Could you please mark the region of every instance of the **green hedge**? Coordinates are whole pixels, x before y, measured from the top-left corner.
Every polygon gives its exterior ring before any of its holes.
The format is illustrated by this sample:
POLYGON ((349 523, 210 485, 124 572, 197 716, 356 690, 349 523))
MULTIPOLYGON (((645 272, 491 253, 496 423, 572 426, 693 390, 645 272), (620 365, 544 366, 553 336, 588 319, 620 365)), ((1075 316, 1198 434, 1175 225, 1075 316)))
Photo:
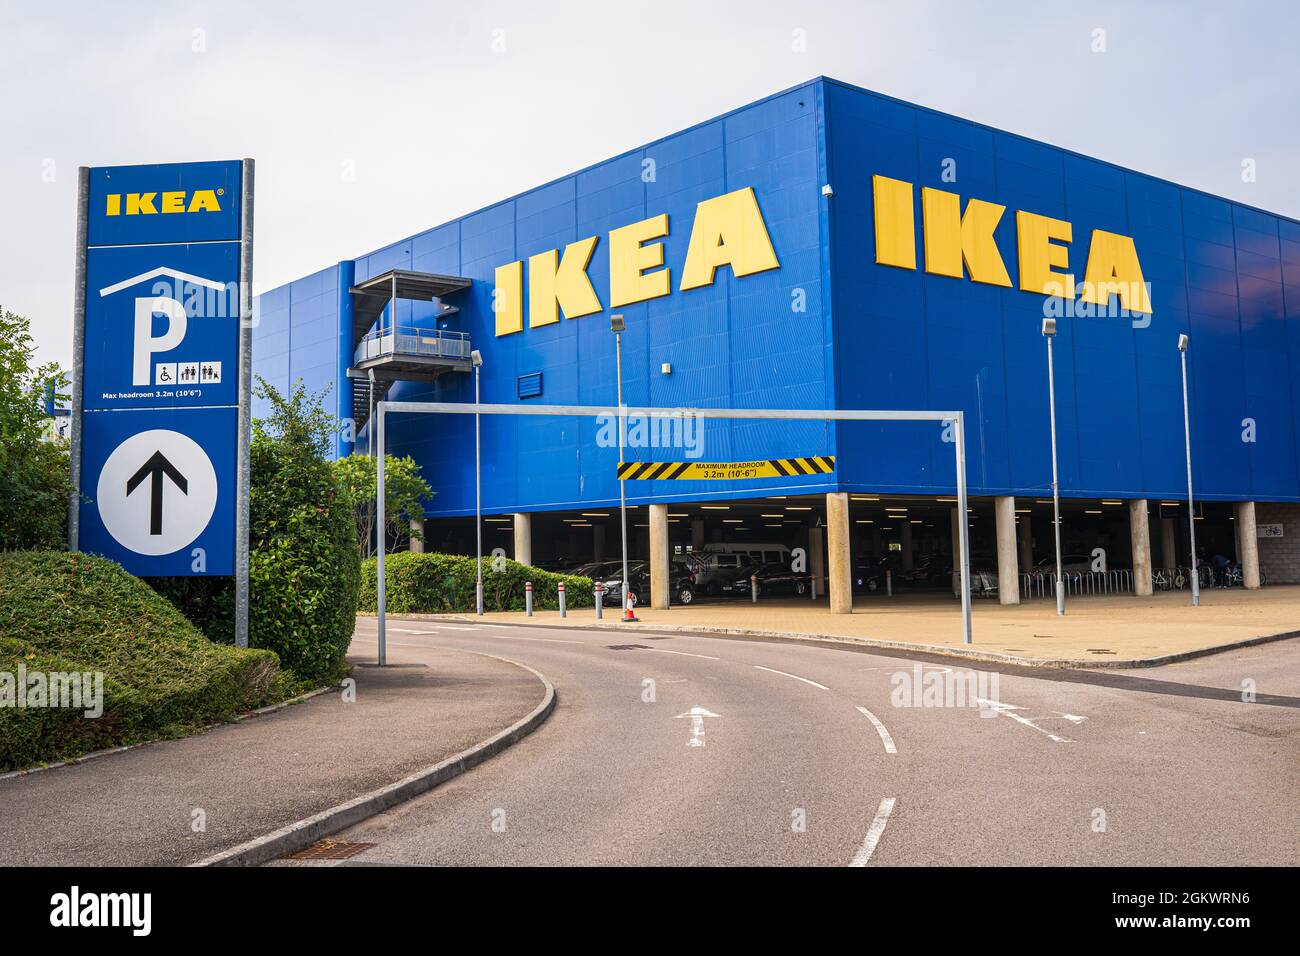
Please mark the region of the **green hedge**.
MULTIPOLYGON (((476 567, 474 557, 426 553, 399 552, 386 556, 386 609, 392 613, 472 612, 475 608, 476 567)), ((594 607, 593 581, 587 578, 548 572, 504 558, 483 558, 484 601, 485 611, 523 610, 525 605, 525 583, 531 580, 534 590, 534 608, 541 609, 558 609, 558 584, 563 581, 566 587, 566 605, 570 608, 594 607)), ((375 613, 377 609, 376 578, 377 560, 370 558, 363 563, 359 609, 375 613)))
POLYGON ((141 581, 108 560, 81 554, 23 551, 0 553, 0 671, 16 677, 20 663, 28 671, 103 672, 103 716, 87 719, 82 709, 0 707, 0 770, 19 768, 113 746, 186 734, 244 711, 279 700, 287 689, 275 653, 259 650, 242 650, 210 643, 180 612, 141 581))

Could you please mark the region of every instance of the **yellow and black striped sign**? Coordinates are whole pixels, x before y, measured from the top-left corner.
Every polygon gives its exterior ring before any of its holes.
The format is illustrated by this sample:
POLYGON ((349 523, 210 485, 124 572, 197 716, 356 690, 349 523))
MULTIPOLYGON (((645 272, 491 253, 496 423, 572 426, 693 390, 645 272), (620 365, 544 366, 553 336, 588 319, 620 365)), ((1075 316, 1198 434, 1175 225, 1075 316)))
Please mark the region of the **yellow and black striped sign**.
POLYGON ((617 467, 618 480, 736 480, 767 477, 784 477, 832 473, 835 467, 834 455, 740 462, 624 462, 617 467))

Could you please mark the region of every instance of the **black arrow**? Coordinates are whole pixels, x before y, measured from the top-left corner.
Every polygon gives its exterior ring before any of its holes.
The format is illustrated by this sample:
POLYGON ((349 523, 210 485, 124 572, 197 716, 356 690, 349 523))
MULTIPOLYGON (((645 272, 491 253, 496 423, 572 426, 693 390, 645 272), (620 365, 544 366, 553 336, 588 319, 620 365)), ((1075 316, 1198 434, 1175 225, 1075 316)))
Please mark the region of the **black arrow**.
POLYGON ((163 483, 163 477, 165 473, 182 493, 188 494, 188 481, 160 451, 156 451, 148 460, 127 482, 126 491, 127 497, 138 487, 145 477, 151 477, 151 500, 150 535, 162 535, 163 483))

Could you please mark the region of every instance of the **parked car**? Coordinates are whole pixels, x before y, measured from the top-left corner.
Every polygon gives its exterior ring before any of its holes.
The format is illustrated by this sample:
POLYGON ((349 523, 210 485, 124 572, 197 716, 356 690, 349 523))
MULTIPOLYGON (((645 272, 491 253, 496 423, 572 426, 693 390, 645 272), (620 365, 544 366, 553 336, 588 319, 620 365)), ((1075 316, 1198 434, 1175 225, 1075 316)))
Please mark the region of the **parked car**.
MULTIPOLYGON (((1091 571, 1093 558, 1089 555, 1081 554, 1062 554, 1062 568, 1064 572, 1086 572, 1091 571)), ((1056 560, 1054 555, 1041 558, 1035 565, 1036 571, 1054 574, 1056 570, 1056 560)))
POLYGON ((694 586, 698 592, 711 596, 724 593, 737 578, 750 575, 755 567, 748 554, 721 552, 705 552, 694 555, 694 586))
POLYGON ((797 574, 784 565, 770 565, 765 567, 752 569, 750 573, 737 577, 727 588, 733 593, 748 596, 752 594, 751 578, 757 578, 759 595, 784 593, 804 596, 808 594, 810 586, 810 576, 805 572, 797 574))
MULTIPOLYGON (((695 587, 693 571, 686 563, 670 560, 670 603, 685 605, 693 603, 695 596, 695 587)), ((628 570, 628 589, 639 605, 648 601, 650 592, 650 570, 648 561, 629 561, 628 570)), ((613 562, 612 567, 605 571, 601 582, 604 588, 606 604, 619 606, 623 603, 622 590, 622 562, 613 562)))

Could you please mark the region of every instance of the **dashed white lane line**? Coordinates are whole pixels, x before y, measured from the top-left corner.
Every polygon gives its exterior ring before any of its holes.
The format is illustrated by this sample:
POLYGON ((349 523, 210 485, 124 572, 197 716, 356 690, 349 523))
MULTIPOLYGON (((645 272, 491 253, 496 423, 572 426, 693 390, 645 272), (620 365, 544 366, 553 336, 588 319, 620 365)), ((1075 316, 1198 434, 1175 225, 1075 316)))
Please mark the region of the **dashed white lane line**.
POLYGON ((775 667, 765 667, 759 663, 755 663, 754 667, 762 671, 766 671, 770 674, 779 674, 785 678, 792 678, 799 680, 806 684, 813 684, 813 687, 817 687, 828 692, 830 688, 825 684, 820 684, 796 674, 789 674, 789 672, 776 670, 775 667))
POLYGON ((896 797, 883 798, 880 804, 876 815, 868 830, 863 842, 849 864, 850 867, 863 867, 867 866, 884 832, 889 817, 896 803, 896 797))
POLYGON ((672 650, 661 648, 652 648, 644 648, 655 652, 672 654, 680 656, 685 656, 703 659, 714 660, 720 660, 719 657, 672 650))
POLYGON ((865 707, 858 706, 857 710, 869 719, 877 731, 881 739, 887 754, 896 754, 897 750, 893 738, 887 729, 879 719, 865 707))

